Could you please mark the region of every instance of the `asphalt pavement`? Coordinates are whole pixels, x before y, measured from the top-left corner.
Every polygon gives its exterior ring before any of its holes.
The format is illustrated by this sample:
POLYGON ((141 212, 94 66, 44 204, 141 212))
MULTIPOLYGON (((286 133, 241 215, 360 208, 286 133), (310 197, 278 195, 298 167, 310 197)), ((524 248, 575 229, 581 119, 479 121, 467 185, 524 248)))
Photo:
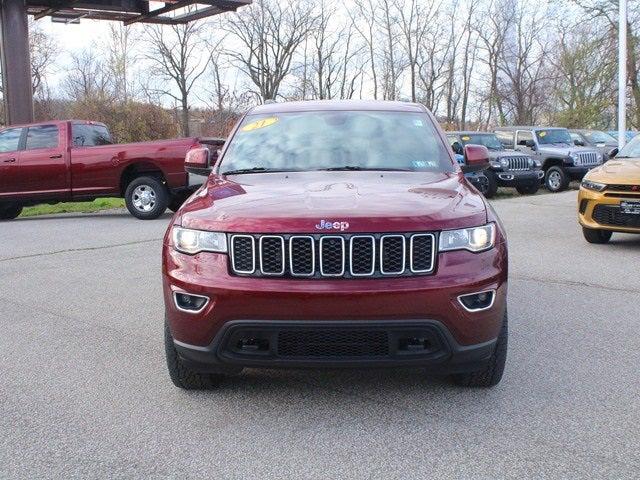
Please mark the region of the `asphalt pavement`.
POLYGON ((615 234, 610 245, 587 245, 576 222, 576 191, 509 199, 492 202, 507 228, 510 245, 509 354, 503 383, 491 390, 472 390, 454 386, 445 379, 428 377, 420 370, 382 371, 245 371, 214 391, 184 392, 171 385, 166 372, 162 340, 163 312, 160 275, 161 240, 170 216, 143 223, 122 212, 26 218, 0 224, 0 478, 237 478, 280 479, 555 478, 637 478, 640 474, 640 313, 640 236, 615 234))

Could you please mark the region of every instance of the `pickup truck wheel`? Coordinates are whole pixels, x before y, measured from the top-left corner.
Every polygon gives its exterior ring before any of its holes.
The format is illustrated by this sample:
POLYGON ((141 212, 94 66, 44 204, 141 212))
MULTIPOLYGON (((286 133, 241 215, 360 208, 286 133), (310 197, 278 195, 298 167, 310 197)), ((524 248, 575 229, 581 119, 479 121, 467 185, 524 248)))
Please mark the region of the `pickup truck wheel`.
POLYGON ((486 388, 495 386, 501 381, 506 363, 508 339, 508 318, 506 310, 505 312, 502 327, 496 343, 495 349, 487 364, 482 370, 475 372, 453 375, 453 379, 456 384, 467 387, 477 387, 486 388))
POLYGON ((157 218, 165 212, 169 202, 169 194, 165 185, 159 179, 152 177, 144 176, 136 178, 129 183, 125 192, 125 200, 127 208, 132 215, 140 219, 153 219, 157 218))
POLYGON ((0 220, 11 220, 17 218, 23 210, 22 206, 18 204, 0 204, 0 220))
POLYGON ((164 330, 166 360, 170 378, 175 386, 187 390, 194 390, 211 389, 217 386, 224 379, 224 375, 197 372, 188 367, 179 356, 175 348, 172 335, 166 320, 164 330))
POLYGON ((539 189, 540 186, 538 182, 530 185, 524 185, 516 186, 516 189, 519 194, 524 195, 532 195, 536 193, 539 189))
POLYGON ((555 193, 563 191, 567 188, 569 184, 569 180, 566 174, 562 168, 557 166, 551 166, 547 171, 545 177, 545 185, 547 189, 551 192, 555 193))
POLYGON ((585 227, 582 227, 584 237, 587 242, 595 244, 605 244, 610 240, 612 236, 612 232, 605 230, 593 229, 585 227))
POLYGON ((485 192, 482 192, 486 198, 493 198, 496 194, 498 189, 497 180, 496 176, 494 172, 490 170, 486 170, 484 173, 488 181, 488 186, 485 192))

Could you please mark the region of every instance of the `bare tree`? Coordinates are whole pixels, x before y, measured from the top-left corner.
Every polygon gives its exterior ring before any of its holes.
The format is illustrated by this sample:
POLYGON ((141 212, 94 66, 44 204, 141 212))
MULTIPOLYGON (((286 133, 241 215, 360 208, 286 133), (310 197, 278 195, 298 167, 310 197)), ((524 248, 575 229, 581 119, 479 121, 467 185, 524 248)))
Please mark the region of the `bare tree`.
POLYGON ((125 26, 119 23, 110 23, 109 28, 106 49, 109 52, 107 58, 107 67, 110 73, 113 83, 114 95, 120 100, 126 103, 133 94, 133 80, 132 80, 134 65, 137 59, 136 48, 139 38, 132 26, 125 26))
POLYGON ((95 49, 87 49, 79 52, 71 54, 71 60, 64 83, 64 88, 68 97, 74 100, 92 98, 102 100, 111 96, 111 79, 102 59, 94 53, 95 49))
POLYGON ((29 22, 29 48, 32 78, 32 87, 35 95, 42 93, 45 81, 47 76, 51 71, 58 55, 58 49, 54 40, 50 35, 45 32, 31 19, 29 22))
POLYGON ((316 23, 316 18, 313 11, 313 3, 306 0, 296 0, 288 2, 282 2, 275 0, 258 0, 250 7, 244 9, 236 15, 228 17, 223 26, 239 44, 240 48, 230 48, 226 52, 235 66, 247 76, 257 89, 256 93, 261 101, 278 98, 282 82, 290 73, 296 52, 316 23))
POLYGON ((203 23, 193 22, 188 24, 167 26, 150 26, 146 28, 148 47, 146 57, 152 67, 151 72, 164 82, 168 82, 173 85, 156 86, 155 89, 163 95, 174 99, 180 107, 180 116, 181 132, 183 136, 190 136, 189 120, 190 96, 195 84, 206 72, 210 59, 210 55, 204 55, 205 45, 202 37, 203 23))

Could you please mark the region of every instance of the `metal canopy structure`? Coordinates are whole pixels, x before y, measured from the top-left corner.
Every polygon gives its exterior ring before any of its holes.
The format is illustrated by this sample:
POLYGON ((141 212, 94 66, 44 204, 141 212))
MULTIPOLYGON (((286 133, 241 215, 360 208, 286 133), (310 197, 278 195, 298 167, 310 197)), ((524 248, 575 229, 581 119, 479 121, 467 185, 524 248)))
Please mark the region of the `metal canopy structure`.
POLYGON ((137 22, 164 24, 181 24, 230 11, 234 11, 240 7, 250 4, 252 0, 168 0, 164 2, 153 2, 141 0, 64 0, 60 1, 42 0, 26 0, 27 13, 37 20, 50 15, 54 20, 76 22, 82 19, 120 21, 128 25, 137 22))
POLYGON ((177 25, 235 10, 241 7, 252 4, 252 0, 166 0, 162 2, 143 0, 0 0, 0 50, 2 66, 2 80, 5 108, 5 121, 7 125, 22 123, 29 123, 33 121, 33 98, 29 52, 28 29, 28 15, 33 15, 36 20, 48 17, 55 21, 69 23, 78 23, 81 19, 118 21, 128 25, 135 23, 151 23, 163 25, 177 25))

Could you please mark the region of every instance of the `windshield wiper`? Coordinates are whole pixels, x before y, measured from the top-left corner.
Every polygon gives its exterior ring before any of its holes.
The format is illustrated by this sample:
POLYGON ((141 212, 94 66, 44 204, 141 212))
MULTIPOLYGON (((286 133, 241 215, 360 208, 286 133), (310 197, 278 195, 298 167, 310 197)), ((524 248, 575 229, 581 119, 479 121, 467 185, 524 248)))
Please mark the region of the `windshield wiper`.
POLYGON ((346 165, 348 166, 334 167, 330 167, 326 168, 318 169, 318 171, 414 171, 409 169, 395 168, 373 167, 368 167, 352 166, 346 165))
POLYGON ((273 172, 287 172, 293 170, 275 169, 271 169, 264 167, 252 167, 250 168, 230 170, 221 173, 221 175, 226 175, 249 174, 254 173, 273 172))

